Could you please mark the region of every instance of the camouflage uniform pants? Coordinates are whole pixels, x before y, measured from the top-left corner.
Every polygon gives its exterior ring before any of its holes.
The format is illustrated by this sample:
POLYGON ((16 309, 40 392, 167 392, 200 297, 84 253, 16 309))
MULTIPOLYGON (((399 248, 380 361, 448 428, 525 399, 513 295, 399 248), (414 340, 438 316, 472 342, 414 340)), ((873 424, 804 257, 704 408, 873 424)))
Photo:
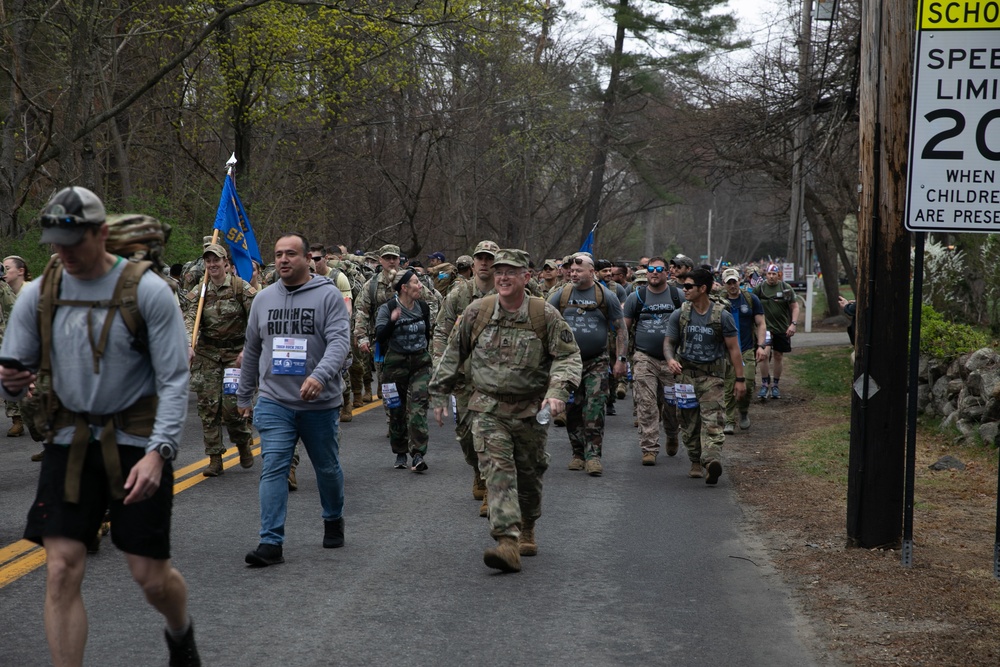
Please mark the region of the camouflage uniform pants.
POLYGON ((224 369, 233 366, 237 353, 224 356, 220 362, 201 354, 208 349, 199 348, 199 353, 195 355, 191 370, 191 389, 196 392, 198 413, 203 425, 205 452, 209 456, 223 454, 226 448, 223 441, 222 426, 226 427, 231 441, 235 445, 249 444, 252 440, 252 427, 250 422, 239 415, 237 411, 235 394, 229 395, 223 394, 223 383, 224 369))
MULTIPOLYGON (((350 386, 356 398, 360 400, 365 388, 365 374, 367 366, 366 360, 352 337, 352 352, 353 362, 349 370, 350 386)), ((369 372, 367 388, 370 390, 371 386, 371 376, 369 372)))
POLYGON ((465 461, 474 468, 479 469, 478 455, 474 447, 474 440, 472 432, 473 413, 468 410, 469 399, 471 394, 466 390, 455 392, 456 406, 456 438, 459 442, 465 461))
POLYGON ((607 399, 609 391, 608 372, 608 358, 602 355, 583 363, 582 378, 579 386, 574 393, 573 402, 567 405, 567 430, 574 457, 588 459, 601 457, 607 399))
POLYGON ((430 354, 426 351, 413 354, 401 354, 390 350, 386 355, 380 376, 381 383, 395 383, 400 400, 400 406, 389 409, 389 429, 391 449, 394 454, 426 454, 428 441, 428 428, 427 413, 429 401, 428 385, 432 368, 430 354))
POLYGON ((8 418, 21 417, 21 407, 19 403, 14 401, 5 401, 5 413, 8 418))
POLYGON ((721 461, 721 451, 724 441, 723 378, 698 373, 694 378, 689 371, 685 371, 676 382, 693 385, 699 405, 694 408, 677 408, 685 445, 691 461, 704 464, 713 460, 721 461))
POLYGON ((525 522, 533 523, 541 516, 542 478, 549 465, 549 456, 545 450, 546 427, 537 423, 534 417, 520 419, 489 413, 472 412, 472 430, 475 450, 479 458, 479 467, 486 482, 491 536, 495 538, 503 536, 518 537, 525 522))
POLYGON ((742 353, 744 375, 746 384, 746 392, 744 397, 741 401, 737 402, 734 389, 736 375, 735 370, 731 364, 727 364, 724 387, 725 405, 725 421, 731 423, 738 422, 739 414, 747 413, 755 390, 756 356, 756 349, 752 348, 742 353))
POLYGON ((636 349, 633 358, 633 394, 637 412, 640 448, 642 452, 659 453, 659 433, 661 420, 668 437, 676 437, 678 433, 678 421, 675 407, 664 402, 663 387, 674 385, 674 375, 668 370, 666 360, 659 360, 636 349))

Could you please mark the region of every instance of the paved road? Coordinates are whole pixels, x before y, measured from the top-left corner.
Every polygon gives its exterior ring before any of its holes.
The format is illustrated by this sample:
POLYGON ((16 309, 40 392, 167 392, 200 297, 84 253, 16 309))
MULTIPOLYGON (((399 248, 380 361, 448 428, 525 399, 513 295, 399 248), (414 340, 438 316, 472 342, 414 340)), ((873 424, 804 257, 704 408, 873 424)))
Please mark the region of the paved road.
MULTIPOLYGON (((374 405, 342 427, 342 459, 346 474, 346 548, 322 550, 322 527, 314 477, 306 458, 300 473, 300 489, 291 496, 284 565, 258 570, 247 569, 242 556, 258 542, 257 465, 252 471, 233 467, 217 480, 200 477, 199 433, 192 404, 178 471, 190 466, 193 485, 178 492, 175 509, 173 560, 189 582, 197 639, 206 665, 614 665, 805 665, 830 663, 814 646, 810 630, 790 605, 790 593, 772 569, 754 535, 748 534, 726 474, 715 489, 688 478, 685 452, 654 467, 641 467, 635 431, 628 416, 609 417, 603 478, 567 471, 569 444, 564 430, 552 428, 549 449, 554 460, 545 480, 544 515, 538 525, 539 556, 525 560, 522 574, 500 575, 482 565, 481 553, 492 542, 471 493, 471 472, 462 459, 450 429, 433 426, 427 474, 393 470, 382 410, 374 405)), ((37 446, 23 438, 0 441, 0 665, 49 665, 42 619, 44 567, 31 570, 33 553, 16 557, 24 516, 33 495, 37 466, 27 460, 37 446)), ((129 578, 122 555, 107 541, 99 554, 89 558, 85 589, 90 625, 86 665, 125 666, 167 664, 160 622, 129 578)), ((630 402, 619 402, 619 414, 630 415, 630 402)))

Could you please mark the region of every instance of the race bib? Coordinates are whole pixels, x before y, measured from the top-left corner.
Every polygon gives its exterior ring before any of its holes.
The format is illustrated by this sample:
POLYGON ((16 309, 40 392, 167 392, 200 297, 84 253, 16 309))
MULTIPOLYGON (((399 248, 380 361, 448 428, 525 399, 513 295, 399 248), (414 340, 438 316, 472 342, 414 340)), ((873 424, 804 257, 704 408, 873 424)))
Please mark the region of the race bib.
POLYGON ((454 420, 456 424, 458 423, 457 406, 457 400, 455 396, 451 394, 450 398, 450 402, 454 420))
POLYGON ((384 383, 380 386, 382 387, 383 400, 384 404, 387 409, 392 409, 400 407, 401 401, 396 384, 397 383, 384 383))
POLYGON ((237 393, 240 376, 240 368, 224 368, 223 385, 223 391, 224 395, 234 395, 237 393))
POLYGON ((672 406, 676 405, 675 392, 675 385, 667 385, 663 387, 663 394, 664 400, 666 404, 672 406))
POLYGON ((272 345, 272 375, 291 375, 306 376, 307 347, 307 339, 299 338, 274 338, 272 345))
POLYGON ((674 392, 677 407, 686 409, 697 408, 699 404, 696 397, 693 384, 678 384, 674 384, 674 392))

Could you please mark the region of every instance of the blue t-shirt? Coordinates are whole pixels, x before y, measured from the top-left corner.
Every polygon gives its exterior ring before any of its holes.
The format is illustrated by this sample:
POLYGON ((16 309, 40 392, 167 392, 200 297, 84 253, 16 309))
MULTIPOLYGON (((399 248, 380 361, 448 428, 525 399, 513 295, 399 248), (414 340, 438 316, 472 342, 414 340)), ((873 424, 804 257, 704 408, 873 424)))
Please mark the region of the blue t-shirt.
POLYGON ((734 299, 727 296, 730 306, 730 313, 733 315, 738 332, 741 352, 744 352, 754 347, 754 319, 756 315, 764 315, 763 307, 757 296, 741 290, 742 294, 734 299), (744 295, 748 295, 752 299, 752 304, 748 304, 744 295))

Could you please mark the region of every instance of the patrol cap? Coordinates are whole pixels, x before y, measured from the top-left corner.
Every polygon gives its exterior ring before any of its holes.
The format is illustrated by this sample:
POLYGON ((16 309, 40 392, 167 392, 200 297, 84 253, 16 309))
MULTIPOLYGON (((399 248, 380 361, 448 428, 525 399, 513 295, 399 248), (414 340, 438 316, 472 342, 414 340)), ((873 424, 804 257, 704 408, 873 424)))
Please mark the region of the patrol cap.
POLYGON ((208 248, 206 247, 214 242, 213 237, 214 236, 204 236, 203 239, 203 248, 208 248))
POLYGON ((222 246, 218 244, 208 244, 205 248, 203 253, 203 257, 208 254, 213 254, 223 259, 226 259, 228 255, 226 249, 222 246))
POLYGON ((549 269, 558 269, 558 262, 553 259, 546 259, 542 265, 542 270, 549 269))
POLYGON ((730 280, 736 280, 738 283, 740 280, 740 275, 739 271, 733 268, 729 268, 724 271, 722 275, 723 283, 726 283, 730 280))
POLYGON ((438 251, 439 252, 434 252, 426 256, 429 259, 436 259, 442 262, 446 261, 445 260, 445 256, 442 252, 438 251))
POLYGON ((391 256, 400 257, 400 250, 398 245, 390 244, 386 244, 381 247, 379 251, 379 257, 387 256, 391 256))
POLYGON ((493 266, 505 265, 520 268, 529 268, 529 256, 526 251, 518 249, 503 249, 496 252, 493 266))
POLYGON ((648 283, 648 274, 647 270, 643 269, 635 270, 633 282, 636 283, 648 283))
POLYGON ((685 266, 689 268, 694 268, 694 264, 691 258, 687 256, 682 254, 678 254, 670 260, 669 264, 676 266, 685 266))
POLYGON ((473 257, 466 255, 460 255, 456 260, 455 264, 457 268, 467 268, 472 266, 473 262, 473 257))
POLYGON ((76 186, 71 186, 58 191, 49 201, 43 209, 40 216, 42 231, 40 242, 69 246, 75 245, 82 240, 86 230, 103 224, 107 216, 103 203, 97 195, 88 189, 76 186))
POLYGON ((478 243, 474 251, 473 256, 480 254, 487 254, 496 257, 500 250, 498 244, 492 241, 485 240, 478 243))

